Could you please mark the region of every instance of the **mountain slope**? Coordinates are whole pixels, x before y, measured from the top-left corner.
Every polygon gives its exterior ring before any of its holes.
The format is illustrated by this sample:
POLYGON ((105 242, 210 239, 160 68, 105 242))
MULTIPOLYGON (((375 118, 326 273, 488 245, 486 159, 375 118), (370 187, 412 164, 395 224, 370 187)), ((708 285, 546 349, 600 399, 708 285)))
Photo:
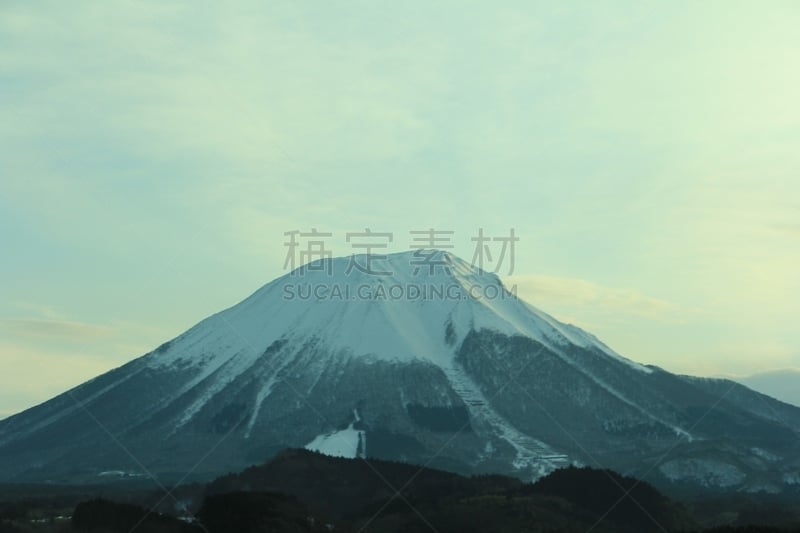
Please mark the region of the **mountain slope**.
POLYGON ((387 273, 375 276, 352 267, 352 260, 365 265, 364 256, 309 264, 268 284, 237 305, 212 316, 152 352, 34 408, 0 422, 0 480, 51 480, 92 481, 109 472, 177 478, 206 478, 262 461, 285 447, 305 447, 348 457, 364 456, 409 461, 462 472, 504 472, 529 480, 571 463, 615 468, 624 472, 649 476, 656 482, 755 490, 783 490, 800 478, 797 445, 800 410, 726 381, 681 377, 625 359, 590 334, 560 322, 509 294, 495 275, 486 273, 451 255, 440 254, 440 264, 420 263, 421 253, 393 254, 372 266, 387 273))
POLYGON ((780 400, 795 406, 800 406, 800 370, 792 369, 786 369, 761 373, 742 378, 738 378, 735 380, 752 389, 780 400))

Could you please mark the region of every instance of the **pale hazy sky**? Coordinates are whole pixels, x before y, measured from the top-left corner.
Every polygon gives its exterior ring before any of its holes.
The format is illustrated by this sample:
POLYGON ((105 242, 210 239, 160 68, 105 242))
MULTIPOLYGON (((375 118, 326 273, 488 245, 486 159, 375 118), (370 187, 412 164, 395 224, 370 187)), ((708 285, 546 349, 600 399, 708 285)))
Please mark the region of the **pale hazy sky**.
POLYGON ((519 236, 514 282, 528 301, 564 320, 583 326, 632 359, 685 373, 734 375, 800 365, 800 150, 800 5, 796 2, 517 2, 497 6, 495 2, 31 2, 4 0, 0 10, 0 415, 19 411, 147 351, 283 273, 283 231, 315 227, 337 234, 339 255, 349 254, 344 231, 394 231, 394 250, 407 249, 410 229, 454 229, 455 252, 469 261, 476 228, 500 235, 513 226, 519 236))

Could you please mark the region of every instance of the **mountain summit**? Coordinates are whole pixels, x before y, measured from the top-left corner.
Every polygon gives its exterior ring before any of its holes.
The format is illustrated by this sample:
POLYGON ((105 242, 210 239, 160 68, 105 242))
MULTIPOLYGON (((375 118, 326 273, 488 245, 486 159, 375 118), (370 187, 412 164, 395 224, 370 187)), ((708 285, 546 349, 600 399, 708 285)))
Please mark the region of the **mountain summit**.
POLYGON ((0 481, 94 481, 111 476, 155 475, 173 478, 206 478, 261 462, 287 447, 304 447, 333 455, 403 460, 466 473, 501 472, 532 480, 568 463, 601 466, 648 478, 656 483, 741 490, 783 491, 800 484, 800 453, 797 446, 800 410, 728 381, 679 376, 625 359, 584 330, 561 322, 515 297, 496 276, 443 251, 423 250, 379 257, 363 255, 314 261, 272 281, 235 306, 211 316, 154 351, 22 413, 0 422, 0 481))

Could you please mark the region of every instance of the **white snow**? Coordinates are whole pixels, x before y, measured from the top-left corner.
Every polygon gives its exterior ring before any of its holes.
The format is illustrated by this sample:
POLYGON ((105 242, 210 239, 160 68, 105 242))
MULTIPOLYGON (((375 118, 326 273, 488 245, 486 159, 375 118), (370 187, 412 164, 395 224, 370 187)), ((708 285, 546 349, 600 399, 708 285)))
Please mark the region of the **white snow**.
POLYGON ((305 449, 318 452, 330 456, 350 458, 362 457, 366 457, 366 435, 364 431, 354 429, 354 425, 361 420, 358 411, 353 410, 354 420, 346 429, 325 434, 319 435, 306 445, 305 449), (361 441, 362 448, 359 454, 359 438, 361 441))
MULTIPOLYGON (((332 274, 301 268, 268 284, 239 304, 200 323, 181 340, 183 344, 194 345, 200 341, 215 344, 212 358, 228 360, 232 355, 229 350, 219 350, 222 339, 208 338, 221 332, 238 348, 249 345, 259 356, 272 341, 287 336, 303 340, 313 335, 321 339, 330 349, 345 351, 355 356, 368 355, 388 360, 426 359, 436 363, 445 363, 452 350, 443 342, 442 331, 447 320, 451 320, 459 342, 471 329, 490 329, 509 334, 527 335, 548 345, 575 343, 585 347, 594 346, 606 353, 611 351, 597 340, 573 326, 564 325, 507 293, 505 297, 472 299, 469 290, 491 287, 499 292, 502 286, 496 276, 476 269, 457 257, 450 256, 450 274, 440 267, 431 275, 424 270, 414 277, 410 253, 389 254, 381 268, 392 271, 392 276, 376 276, 354 270, 348 275, 344 274, 350 258, 334 258, 332 274), (284 297, 320 286, 345 288, 349 293, 349 300, 332 298, 288 299, 284 297), (460 297, 425 301, 409 299, 404 296, 414 289, 430 291, 443 287, 448 295, 460 297), (400 297, 391 297, 393 286, 400 297), (383 299, 377 294, 388 294, 383 299)), ((173 364, 187 350, 174 347, 153 359, 162 365, 173 364)), ((210 359, 204 364, 211 369, 219 368, 219 362, 210 359)), ((248 367, 247 358, 241 358, 241 367, 248 367)), ((638 370, 649 371, 646 367, 634 365, 638 370)))
MULTIPOLYGON (((645 373, 653 370, 621 357, 591 335, 574 326, 563 324, 505 291, 498 277, 474 267, 457 257, 445 253, 447 268, 438 265, 432 274, 425 266, 415 275, 414 252, 401 252, 373 262, 373 268, 392 272, 387 276, 372 275, 355 269, 345 274, 351 259, 347 257, 332 259, 331 273, 306 265, 269 283, 238 304, 206 319, 172 342, 168 349, 150 356, 150 365, 155 368, 188 366, 194 369, 193 379, 176 392, 176 396, 196 386, 213 374, 214 380, 176 422, 176 428, 190 421, 210 399, 238 376, 248 371, 263 355, 267 347, 282 338, 292 345, 300 346, 312 340, 325 348, 307 370, 318 375, 331 364, 331 358, 361 357, 367 360, 403 361, 422 360, 446 369, 451 365, 457 349, 469 331, 486 329, 509 335, 524 335, 541 343, 624 401, 624 397, 565 355, 565 348, 573 344, 594 349, 600 358, 604 354, 645 373), (429 299, 407 297, 412 290, 425 292, 429 299), (471 297, 488 291, 498 294, 497 298, 471 297), (444 333, 448 325, 453 333, 449 343, 444 333), (312 293, 318 286, 327 289, 316 296, 312 293), (333 298, 334 286, 341 296, 333 298), (431 293, 438 290, 444 297, 431 293), (299 298, 302 291, 308 298, 299 298)), ((275 381, 266 378, 253 400, 255 407, 246 427, 249 435, 275 381)), ((295 350, 285 352, 286 361, 275 361, 274 376, 297 355, 295 350)), ((356 260, 363 264, 366 256, 357 256, 356 260)), ((686 433, 678 427, 676 433, 686 433)))
POLYGON ((127 477, 144 477, 145 474, 138 472, 133 472, 118 470, 111 470, 107 471, 103 471, 96 474, 100 477, 120 477, 118 478, 127 477))
MULTIPOLYGON (((443 368, 448 379, 454 391, 459 395, 469 411, 471 420, 486 427, 473 429, 482 429, 506 441, 515 449, 516 457, 513 463, 514 468, 518 470, 528 468, 533 471, 534 479, 540 478, 559 467, 565 466, 570 463, 569 456, 556 452, 546 444, 519 431, 512 424, 493 409, 488 400, 479 388, 454 360, 451 365, 443 368)), ((490 454, 492 450, 491 440, 487 440, 486 454, 490 454)))
POLYGON ((331 456, 350 458, 356 458, 358 450, 358 441, 359 435, 364 433, 354 429, 352 424, 346 429, 318 436, 304 447, 307 449, 331 456))
POLYGON ((256 396, 254 408, 250 418, 248 421, 245 434, 245 438, 249 438, 264 401, 271 393, 275 385, 278 381, 278 372, 275 372, 262 387, 256 396))

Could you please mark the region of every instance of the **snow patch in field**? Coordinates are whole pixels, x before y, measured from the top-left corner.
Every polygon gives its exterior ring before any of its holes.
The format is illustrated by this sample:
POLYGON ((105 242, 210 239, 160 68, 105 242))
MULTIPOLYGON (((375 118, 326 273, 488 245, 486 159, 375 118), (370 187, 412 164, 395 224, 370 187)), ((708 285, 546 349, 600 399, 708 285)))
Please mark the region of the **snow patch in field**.
POLYGON ((108 471, 103 471, 97 474, 99 478, 100 477, 126 478, 135 477, 144 477, 144 474, 135 472, 131 472, 119 470, 110 470, 108 471))
POLYGON ((349 458, 366 457, 366 435, 365 431, 355 429, 354 425, 361 421, 360 415, 357 409, 353 409, 353 420, 346 429, 316 436, 310 443, 305 446, 305 449, 318 452, 329 456, 349 458))

